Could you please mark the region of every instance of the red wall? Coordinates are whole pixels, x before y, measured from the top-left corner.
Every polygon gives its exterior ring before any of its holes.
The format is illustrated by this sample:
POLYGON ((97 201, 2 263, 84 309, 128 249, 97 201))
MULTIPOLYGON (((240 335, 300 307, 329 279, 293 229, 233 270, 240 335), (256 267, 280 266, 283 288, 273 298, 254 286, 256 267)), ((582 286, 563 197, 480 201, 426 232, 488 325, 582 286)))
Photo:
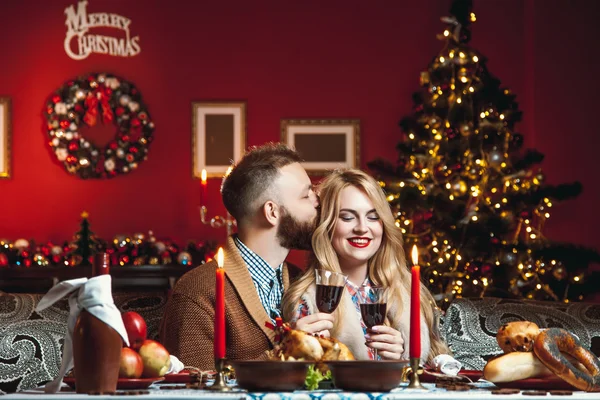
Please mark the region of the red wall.
MULTIPOLYGON (((157 236, 179 240, 211 238, 222 240, 225 233, 201 225, 198 214, 199 181, 191 179, 191 102, 201 100, 247 100, 248 146, 279 140, 279 119, 294 117, 360 118, 362 127, 362 164, 379 156, 394 159, 399 136, 398 119, 411 111, 411 93, 417 88, 419 73, 442 46, 434 37, 444 28, 438 18, 447 12, 449 1, 366 2, 357 0, 284 2, 274 0, 257 3, 244 0, 210 1, 89 0, 88 11, 117 13, 132 19, 131 34, 140 36, 141 54, 130 59, 93 54, 83 61, 72 60, 64 53, 65 21, 63 10, 77 0, 3 0, 0 6, 0 95, 12 98, 12 180, 0 180, 0 237, 65 240, 77 230, 80 212, 88 210, 92 229, 103 238, 152 229, 157 236), (132 173, 110 180, 83 181, 67 174, 50 153, 43 128, 42 111, 46 97, 67 80, 90 72, 112 72, 138 85, 157 127, 148 160, 132 173)), ((599 190, 594 167, 599 143, 596 120, 598 54, 592 53, 600 28, 594 26, 600 5, 593 1, 532 0, 475 0, 478 21, 473 28, 473 44, 489 57, 489 68, 519 96, 525 119, 520 127, 528 143, 548 155, 543 165, 550 181, 556 183, 578 179, 584 183, 584 194, 577 200, 557 207, 548 225, 548 236, 600 248, 600 236, 595 234, 600 215, 594 207, 599 190)), ((209 180, 209 210, 222 213, 217 180, 209 180)))

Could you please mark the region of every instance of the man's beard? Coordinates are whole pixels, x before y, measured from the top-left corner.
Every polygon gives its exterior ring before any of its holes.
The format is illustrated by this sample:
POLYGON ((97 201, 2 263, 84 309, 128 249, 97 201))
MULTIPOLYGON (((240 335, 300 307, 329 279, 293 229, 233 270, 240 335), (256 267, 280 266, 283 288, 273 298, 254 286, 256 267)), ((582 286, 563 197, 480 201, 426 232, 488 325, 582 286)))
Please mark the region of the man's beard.
POLYGON ((316 217, 309 221, 301 222, 292 216, 285 208, 281 207, 282 211, 282 216, 280 225, 278 226, 277 235, 281 246, 287 249, 308 250, 312 250, 312 236, 316 228, 317 219, 316 217))

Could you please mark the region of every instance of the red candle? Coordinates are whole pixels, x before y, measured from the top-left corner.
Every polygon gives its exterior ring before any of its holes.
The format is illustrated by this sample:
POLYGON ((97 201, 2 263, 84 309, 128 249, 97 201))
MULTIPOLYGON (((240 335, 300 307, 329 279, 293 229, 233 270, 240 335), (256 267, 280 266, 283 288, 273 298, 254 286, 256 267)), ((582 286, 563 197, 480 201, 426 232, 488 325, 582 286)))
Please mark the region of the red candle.
POLYGON ((201 174, 201 191, 200 204, 201 206, 205 204, 204 202, 207 201, 207 173, 205 169, 202 169, 201 174))
POLYGON ((225 293, 224 289, 225 285, 225 272, 223 266, 224 258, 223 253, 223 249, 219 247, 217 254, 216 282, 215 295, 215 308, 214 331, 214 355, 215 359, 225 358, 226 349, 225 336, 225 293))
POLYGON ((412 248, 412 257, 413 265, 411 269, 411 287, 410 310, 410 330, 409 353, 409 358, 420 358, 421 351, 420 324, 420 267, 418 263, 418 251, 416 245, 412 248))

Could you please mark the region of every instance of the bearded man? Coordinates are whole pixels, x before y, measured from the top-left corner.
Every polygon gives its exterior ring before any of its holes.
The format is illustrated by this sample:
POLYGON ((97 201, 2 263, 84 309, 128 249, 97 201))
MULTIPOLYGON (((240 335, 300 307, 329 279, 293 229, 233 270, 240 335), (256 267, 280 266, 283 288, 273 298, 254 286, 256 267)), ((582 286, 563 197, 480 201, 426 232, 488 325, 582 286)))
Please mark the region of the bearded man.
MULTIPOLYGON (((274 347, 275 332, 266 326, 266 322, 276 323, 274 319, 281 316, 281 301, 284 291, 290 285, 290 277, 296 275, 295 268, 283 262, 291 249, 310 250, 312 235, 316 226, 319 202, 306 171, 300 164, 302 160, 299 154, 282 144, 267 144, 252 149, 241 159, 224 180, 221 191, 224 205, 237 222, 238 232, 229 237, 225 249, 224 267, 226 272, 225 292, 226 358, 233 360, 261 359, 266 357, 265 351, 274 347)), ((215 276, 216 260, 189 271, 177 282, 166 308, 161 326, 161 340, 169 352, 179 358, 185 365, 207 370, 214 370, 213 346, 214 332, 215 276)), ((305 316, 304 329, 310 333, 325 331, 333 327, 331 314, 305 316)))

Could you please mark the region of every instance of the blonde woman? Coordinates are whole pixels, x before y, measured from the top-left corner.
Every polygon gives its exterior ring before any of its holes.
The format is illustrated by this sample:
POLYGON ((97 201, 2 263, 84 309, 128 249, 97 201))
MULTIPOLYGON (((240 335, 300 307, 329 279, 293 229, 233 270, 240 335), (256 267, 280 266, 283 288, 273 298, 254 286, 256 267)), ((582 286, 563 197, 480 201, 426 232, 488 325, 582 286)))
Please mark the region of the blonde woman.
MULTIPOLYGON (((334 172, 325 179, 320 186, 321 213, 318 225, 312 239, 313 255, 309 266, 303 275, 291 286, 284 296, 282 304, 284 319, 295 324, 295 328, 310 332, 331 335, 347 345, 357 359, 408 359, 409 319, 410 272, 407 268, 401 232, 395 225, 395 221, 382 189, 374 179, 360 170, 347 169, 334 172), (316 306, 315 268, 324 269, 344 274, 348 277, 342 299, 336 310, 331 314, 319 313, 316 306), (378 325, 368 331, 361 317, 359 302, 365 302, 364 290, 374 286, 386 288, 387 304, 387 313, 384 325, 378 325)), ((421 285, 421 340, 422 348, 421 361, 429 361, 439 354, 449 353, 449 349, 440 338, 434 313, 434 300, 427 288, 421 285)))

